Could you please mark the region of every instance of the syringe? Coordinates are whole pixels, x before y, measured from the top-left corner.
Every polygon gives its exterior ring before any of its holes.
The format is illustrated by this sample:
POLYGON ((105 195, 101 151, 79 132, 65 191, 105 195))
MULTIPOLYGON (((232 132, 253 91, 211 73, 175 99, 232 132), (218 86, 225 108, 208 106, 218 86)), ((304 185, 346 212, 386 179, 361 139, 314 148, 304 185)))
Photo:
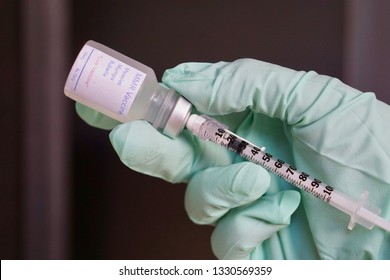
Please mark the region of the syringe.
POLYGON ((337 190, 318 179, 311 176, 308 173, 298 170, 293 166, 275 157, 269 153, 265 152, 265 148, 260 148, 228 130, 226 126, 207 116, 201 116, 194 114, 189 117, 186 125, 187 129, 197 136, 204 140, 211 141, 230 150, 251 162, 258 164, 270 172, 274 173, 293 185, 309 193, 352 217, 348 225, 348 229, 352 230, 357 223, 371 230, 375 225, 389 232, 390 232, 390 222, 379 216, 381 210, 377 208, 367 204, 368 192, 362 192, 360 200, 355 201, 337 190))

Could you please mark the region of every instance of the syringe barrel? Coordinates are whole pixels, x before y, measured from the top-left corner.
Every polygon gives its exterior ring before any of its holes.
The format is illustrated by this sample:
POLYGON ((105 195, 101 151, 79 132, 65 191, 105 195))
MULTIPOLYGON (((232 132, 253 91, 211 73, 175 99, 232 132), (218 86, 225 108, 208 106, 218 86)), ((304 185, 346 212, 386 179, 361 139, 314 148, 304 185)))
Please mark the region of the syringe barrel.
POLYGON ((191 115, 186 125, 189 130, 195 135, 205 140, 211 141, 228 149, 238 154, 248 160, 260 165, 269 171, 279 176, 293 185, 305 191, 347 214, 351 217, 348 227, 351 231, 357 223, 371 230, 376 224, 389 232, 390 222, 379 217, 380 209, 367 204, 368 192, 364 192, 361 196, 359 200, 355 201, 339 191, 304 172, 299 170, 280 159, 274 157, 270 154, 265 152, 264 148, 260 148, 233 133, 228 130, 226 126, 207 116, 191 115))

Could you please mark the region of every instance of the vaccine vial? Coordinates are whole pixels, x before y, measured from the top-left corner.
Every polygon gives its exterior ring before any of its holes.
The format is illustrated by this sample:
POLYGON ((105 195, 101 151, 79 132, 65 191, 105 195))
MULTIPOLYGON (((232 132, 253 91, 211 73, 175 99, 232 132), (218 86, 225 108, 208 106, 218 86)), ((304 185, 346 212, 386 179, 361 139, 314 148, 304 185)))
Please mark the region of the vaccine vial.
POLYGON ((83 47, 75 61, 66 81, 64 89, 65 95, 80 103, 123 123, 135 120, 145 120, 152 124, 155 128, 172 138, 176 137, 183 129, 190 114, 192 105, 188 101, 173 90, 166 88, 158 83, 155 73, 152 69, 99 43, 89 40, 83 47))

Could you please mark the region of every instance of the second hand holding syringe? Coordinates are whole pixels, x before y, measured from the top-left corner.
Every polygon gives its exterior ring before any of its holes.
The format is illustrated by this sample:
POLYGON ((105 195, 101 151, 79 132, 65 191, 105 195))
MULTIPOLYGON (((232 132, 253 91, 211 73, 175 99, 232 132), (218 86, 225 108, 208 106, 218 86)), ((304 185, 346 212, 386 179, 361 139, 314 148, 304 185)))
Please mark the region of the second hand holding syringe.
POLYGON ((320 180, 309 175, 308 173, 298 170, 293 166, 275 157, 269 153, 265 152, 265 148, 260 148, 228 130, 226 126, 207 116, 201 116, 194 114, 189 117, 186 125, 187 129, 197 136, 204 140, 213 142, 230 150, 239 155, 247 160, 260 165, 268 171, 277 175, 288 182, 320 199, 347 214, 351 217, 350 221, 348 225, 348 229, 352 230, 357 223, 371 230, 375 225, 382 228, 390 233, 390 222, 379 216, 380 209, 367 204, 368 192, 363 192, 359 201, 355 201, 320 180))

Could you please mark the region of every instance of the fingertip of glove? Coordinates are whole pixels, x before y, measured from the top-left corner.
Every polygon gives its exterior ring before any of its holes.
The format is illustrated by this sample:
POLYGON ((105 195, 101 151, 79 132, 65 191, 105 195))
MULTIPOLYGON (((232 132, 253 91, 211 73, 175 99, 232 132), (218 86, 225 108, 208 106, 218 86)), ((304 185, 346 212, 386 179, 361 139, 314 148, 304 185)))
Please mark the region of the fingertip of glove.
POLYGON ((187 74, 186 73, 187 63, 183 63, 185 64, 180 64, 173 68, 169 69, 166 70, 163 74, 161 81, 165 84, 170 85, 172 82, 179 81, 186 77, 187 74))
POLYGON ((181 75, 185 76, 191 73, 198 72, 200 72, 206 69, 212 65, 211 63, 191 62, 186 62, 188 63, 183 63, 178 65, 175 67, 166 70, 163 75, 162 80, 164 83, 176 75, 181 75))
POLYGON ((153 152, 150 152, 150 149, 157 149, 159 148, 149 142, 159 142, 155 139, 160 139, 161 137, 165 137, 158 132, 148 123, 144 121, 134 121, 128 123, 119 125, 110 132, 109 137, 112 145, 122 161, 128 166, 132 168, 143 164, 153 152))
POLYGON ((162 78, 162 82, 172 88, 176 90, 185 96, 189 98, 196 93, 197 95, 208 94, 208 90, 213 82, 212 82, 218 72, 221 63, 216 63, 214 64, 210 63, 188 62, 189 63, 184 63, 172 68, 165 71, 162 78), (188 94, 191 96, 186 96, 188 94))
POLYGON ((138 120, 117 126, 109 135, 111 143, 122 162, 127 166, 133 170, 151 176, 160 178, 173 183, 183 182, 190 176, 193 159, 192 154, 192 146, 189 140, 192 139, 190 134, 183 134, 176 138, 172 139, 162 134, 145 121, 138 120))
POLYGON ((237 195, 237 192, 243 192, 243 197, 248 201, 242 201, 242 204, 246 204, 255 200, 262 196, 268 189, 270 185, 271 180, 270 175, 265 169, 257 165, 250 162, 243 162, 237 164, 237 171, 232 173, 234 177, 231 191, 233 195, 237 195))
POLYGON ((277 224, 286 225, 290 224, 290 220, 291 216, 296 210, 300 204, 301 196, 299 192, 295 190, 287 190, 264 197, 265 203, 269 207, 273 209, 272 215, 264 215, 264 219, 272 223, 277 224))
POLYGON ((259 166, 249 162, 243 162, 225 166, 213 167, 197 172, 190 181, 185 196, 185 208, 190 218, 194 223, 201 224, 209 224, 213 223, 223 216, 229 210, 252 202, 256 200, 264 194, 268 189, 270 185, 270 175, 266 170, 259 166))
POLYGON ((75 108, 76 112, 79 116, 82 119, 88 124, 92 126, 97 128, 109 130, 112 129, 121 123, 100 113, 78 102, 75 103, 75 108))
POLYGON ((287 212, 293 213, 298 207, 300 203, 301 199, 301 196, 299 192, 295 190, 288 190, 281 193, 283 197, 282 199, 283 201, 282 205, 281 203, 282 208, 286 208, 284 210, 287 212))

